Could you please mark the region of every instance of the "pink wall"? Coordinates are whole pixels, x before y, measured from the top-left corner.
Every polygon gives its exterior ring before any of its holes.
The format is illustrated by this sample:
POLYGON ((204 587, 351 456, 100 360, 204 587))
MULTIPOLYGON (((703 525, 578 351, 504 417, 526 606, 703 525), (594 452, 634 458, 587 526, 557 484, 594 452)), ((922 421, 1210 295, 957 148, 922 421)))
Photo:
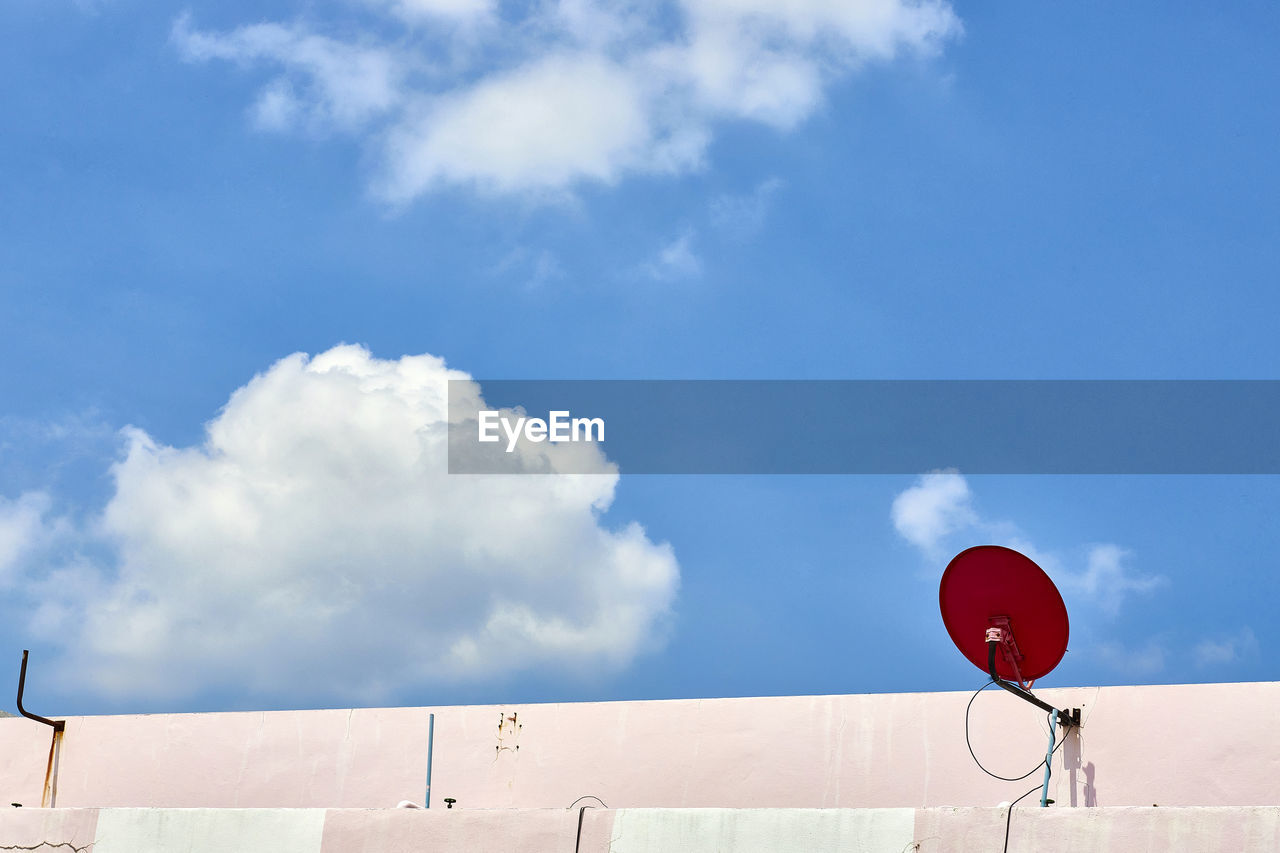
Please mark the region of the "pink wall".
MULTIPOLYGON (((562 808, 581 795, 597 795, 611 807, 859 807, 990 806, 1012 799, 1040 780, 1002 784, 977 770, 965 747, 963 714, 968 692, 354 710, 90 717, 68 719, 60 762, 57 806, 265 807, 387 807, 424 798, 428 712, 436 713, 433 807, 454 796, 460 808, 562 808)), ((1055 757, 1051 795, 1063 806, 1270 805, 1280 801, 1280 750, 1271 734, 1270 718, 1280 703, 1280 683, 1080 688, 1039 691, 1050 703, 1083 707, 1086 724, 1055 757)), ((975 701, 970 729, 974 750, 995 772, 1017 776, 1037 763, 1046 745, 1042 714, 1000 690, 988 690, 975 701)), ((39 805, 50 729, 20 718, 0 720, 0 801, 39 805)))

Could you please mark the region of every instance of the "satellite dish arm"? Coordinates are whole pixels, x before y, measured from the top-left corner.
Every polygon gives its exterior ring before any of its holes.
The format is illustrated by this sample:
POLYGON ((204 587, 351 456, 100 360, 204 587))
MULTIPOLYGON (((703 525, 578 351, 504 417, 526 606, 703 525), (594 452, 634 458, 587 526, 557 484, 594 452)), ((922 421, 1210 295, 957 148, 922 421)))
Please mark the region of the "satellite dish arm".
POLYGON ((1036 706, 1047 713, 1057 713, 1058 722, 1065 727, 1075 726, 1080 728, 1080 709, 1064 710, 1057 709, 1037 698, 1029 692, 1001 678, 996 672, 996 657, 1000 641, 988 638, 987 642, 988 650, 988 671, 993 682, 1006 690, 1036 706))

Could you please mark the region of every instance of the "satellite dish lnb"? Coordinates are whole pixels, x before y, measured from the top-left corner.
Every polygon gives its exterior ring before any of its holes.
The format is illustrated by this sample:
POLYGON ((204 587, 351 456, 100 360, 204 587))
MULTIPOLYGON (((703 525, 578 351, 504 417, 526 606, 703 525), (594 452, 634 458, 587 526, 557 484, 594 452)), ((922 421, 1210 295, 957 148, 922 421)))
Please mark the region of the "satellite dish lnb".
POLYGON ((1053 671, 1067 650, 1069 623, 1064 601, 1050 578, 1033 560, 1012 549, 990 544, 967 549, 954 558, 944 571, 939 590, 941 615, 953 642, 968 660, 989 675, 993 682, 1047 712, 1054 713, 1061 724, 1079 726, 1079 710, 1059 711, 1031 694, 1031 683, 1053 671))

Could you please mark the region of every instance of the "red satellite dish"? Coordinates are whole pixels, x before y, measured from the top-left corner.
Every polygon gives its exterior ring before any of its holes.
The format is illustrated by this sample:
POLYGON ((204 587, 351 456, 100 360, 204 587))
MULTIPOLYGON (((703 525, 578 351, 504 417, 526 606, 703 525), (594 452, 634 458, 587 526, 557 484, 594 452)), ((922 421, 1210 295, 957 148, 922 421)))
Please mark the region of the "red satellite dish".
POLYGON ((1047 574, 1031 559, 1013 549, 992 545, 968 548, 953 559, 944 571, 939 592, 941 614, 951 638, 962 654, 984 673, 988 672, 988 629, 1001 628, 999 652, 996 656, 996 672, 1004 679, 1018 683, 1028 683, 1047 674, 1055 668, 1067 650, 1069 623, 1063 599, 1047 574))

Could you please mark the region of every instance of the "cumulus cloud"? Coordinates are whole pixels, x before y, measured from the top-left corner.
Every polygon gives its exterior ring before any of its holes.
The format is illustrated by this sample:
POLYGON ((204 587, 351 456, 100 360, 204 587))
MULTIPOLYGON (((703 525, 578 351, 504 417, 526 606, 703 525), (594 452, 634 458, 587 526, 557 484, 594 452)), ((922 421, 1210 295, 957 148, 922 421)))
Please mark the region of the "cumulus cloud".
POLYGON ((972 493, 965 478, 953 470, 925 474, 912 486, 900 493, 893 501, 891 515, 896 530, 902 537, 932 558, 940 555, 942 540, 961 529, 975 525, 979 519, 972 507, 972 493))
POLYGON ((584 183, 609 185, 630 174, 684 172, 701 166, 717 123, 746 120, 786 131, 815 112, 829 84, 868 62, 935 53, 962 29, 950 5, 942 0, 805 0, 795 3, 768 3, 757 0, 695 0, 646 6, 611 0, 567 0, 504 10, 490 0, 364 0, 372 18, 354 26, 361 35, 327 35, 319 25, 261 23, 222 32, 196 30, 184 17, 174 27, 174 42, 189 61, 223 60, 277 69, 278 75, 265 82, 251 111, 258 126, 272 129, 329 126, 359 134, 370 145, 377 168, 374 192, 391 203, 403 203, 441 186, 463 185, 494 193, 565 191, 584 183))
MULTIPOLYGON (((234 393, 197 446, 171 447, 138 429, 127 431, 127 450, 114 468, 115 489, 99 525, 118 558, 110 570, 72 566, 64 570, 79 581, 50 585, 31 627, 64 638, 67 668, 103 693, 177 695, 233 684, 262 695, 318 695, 366 702, 427 682, 484 678, 541 665, 583 670, 620 667, 657 640, 680 578, 672 548, 652 542, 637 523, 611 527, 600 518, 613 499, 617 472, 595 449, 576 445, 565 452, 597 454, 597 474, 577 476, 450 476, 447 472, 447 381, 469 377, 426 354, 385 361, 356 346, 340 346, 311 358, 299 353, 281 360, 234 393)), ((540 444, 523 466, 556 471, 557 447, 540 444)))

